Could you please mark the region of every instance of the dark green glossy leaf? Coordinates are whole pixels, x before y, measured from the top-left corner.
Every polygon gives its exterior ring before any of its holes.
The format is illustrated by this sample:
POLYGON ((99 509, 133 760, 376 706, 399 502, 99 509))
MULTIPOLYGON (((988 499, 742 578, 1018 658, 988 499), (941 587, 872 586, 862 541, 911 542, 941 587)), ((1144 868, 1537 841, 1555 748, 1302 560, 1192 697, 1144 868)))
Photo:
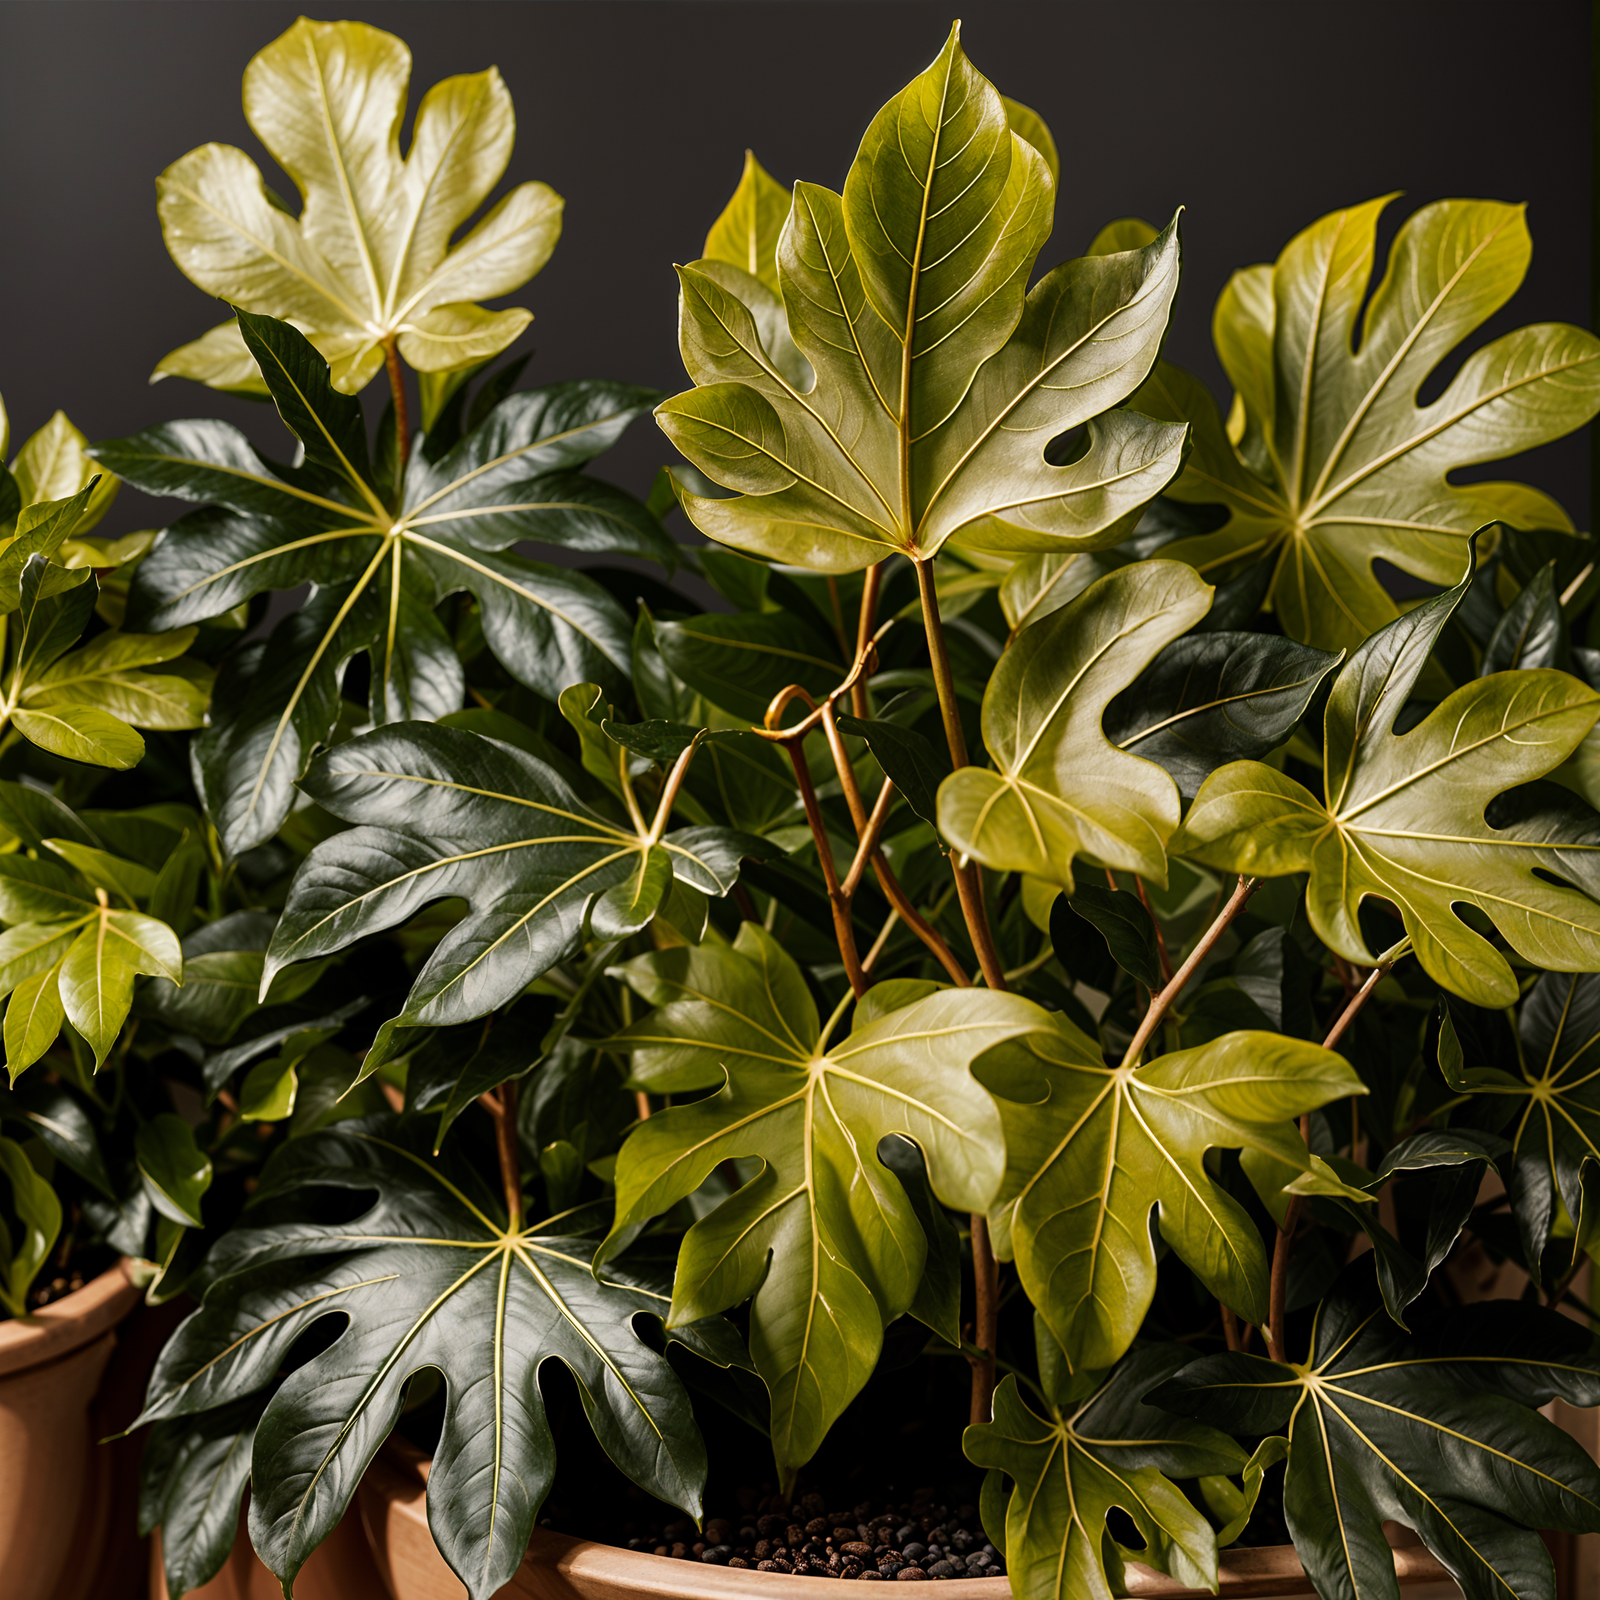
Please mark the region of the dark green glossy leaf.
POLYGON ((1206 1357, 1186 1367, 1149 1397, 1153 1404, 1247 1433, 1289 1432, 1283 1506, 1299 1557, 1325 1600, 1401 1600, 1382 1519, 1390 1516, 1413 1528, 1470 1596, 1555 1600, 1551 1561, 1535 1529, 1600 1532, 1600 1470, 1578 1443, 1532 1409, 1558 1397, 1581 1407, 1600 1403, 1600 1345, 1581 1327, 1539 1307, 1491 1302, 1455 1308, 1409 1338, 1384 1315, 1364 1263, 1318 1311, 1310 1360, 1302 1369, 1239 1353, 1206 1357))
POLYGON ((423 965, 397 1021, 403 1026, 469 1021, 504 1005, 544 970, 578 951, 594 901, 635 874, 654 849, 666 852, 674 876, 705 893, 722 896, 734 884, 742 855, 769 853, 763 842, 723 829, 692 827, 654 836, 621 819, 606 795, 582 800, 549 765, 518 750, 460 730, 415 723, 375 731, 333 748, 312 768, 303 785, 320 806, 356 826, 316 846, 298 871, 266 960, 264 983, 289 964, 337 951, 364 935, 398 925, 431 901, 453 897, 467 901, 471 911, 446 934, 423 965))
POLYGON ((836 720, 841 730, 865 739, 886 775, 893 781, 910 808, 927 823, 937 826, 937 787, 952 770, 947 750, 913 730, 884 719, 867 720, 841 715, 836 720))
POLYGON ((1554 588, 1555 562, 1542 566, 1501 617, 1485 649, 1480 675, 1522 668, 1567 668, 1569 664, 1565 620, 1554 588))
POLYGON ((135 1143, 136 1165, 152 1203, 160 1214, 187 1227, 203 1227, 200 1211, 202 1198, 211 1185, 213 1172, 211 1160, 197 1146, 193 1129, 178 1116, 164 1112, 140 1126, 135 1143))
POLYGON ((1133 892, 1080 882, 1067 902, 1072 912, 1090 924, 1099 932, 1116 964, 1151 990, 1159 989, 1162 979, 1155 926, 1149 912, 1133 892))
POLYGON ((237 1539, 240 1505, 248 1483, 255 1430, 267 1396, 255 1396, 196 1415, 157 1423, 146 1440, 141 1464, 140 1535, 161 1527, 164 1577, 171 1600, 208 1583, 223 1567, 237 1539))
POLYGON ((1107 708, 1102 724, 1107 737, 1122 749, 1158 763, 1172 775, 1186 800, 1193 797, 1210 772, 1232 760, 1263 758, 1288 738, 1326 676, 1339 664, 1340 656, 1270 635, 1210 631, 1193 633, 1172 643, 1107 708))
MULTIPOLYGON (((155 1369, 141 1422, 203 1412, 263 1389, 298 1336, 326 1315, 349 1320, 328 1348, 293 1374, 267 1403, 254 1439, 251 1537, 258 1552, 287 1585, 344 1512, 368 1463, 398 1418, 411 1374, 433 1366, 443 1374, 450 1401, 430 1476, 429 1521, 442 1554, 474 1600, 487 1600, 516 1572, 555 1469, 556 1453, 537 1373, 542 1361, 566 1364, 587 1395, 586 1414, 603 1448, 645 1491, 698 1516, 705 1454, 680 1381, 635 1329, 637 1317, 664 1315, 669 1299, 654 1277, 624 1267, 608 1269, 602 1282, 591 1271, 594 1240, 559 1235, 540 1223, 507 1232, 500 1205, 470 1162, 432 1158, 426 1134, 387 1117, 337 1126, 284 1145, 264 1172, 261 1195, 283 1202, 318 1186, 376 1192, 372 1205, 348 1223, 282 1220, 271 1227, 235 1229, 214 1249, 206 1302, 170 1338, 155 1369)), ((703 1321, 672 1334, 721 1366, 739 1359, 737 1340, 725 1323, 703 1321)))
POLYGON ((77 1100, 63 1087, 34 1076, 12 1088, 0 1088, 0 1119, 40 1141, 54 1157, 110 1199, 114 1193, 96 1127, 77 1100))
POLYGON ((835 650, 804 618, 786 613, 749 615, 710 614, 680 622, 655 620, 655 642, 669 670, 717 707, 759 725, 773 696, 790 684, 800 684, 819 698, 831 691, 845 673, 835 650))
POLYGON ((253 356, 282 419, 304 446, 306 460, 344 479, 358 497, 370 500, 374 481, 360 402, 352 395, 337 391, 331 383, 328 364, 308 341, 286 322, 234 308, 243 342, 253 356))
POLYGON ((552 700, 572 682, 595 681, 620 692, 630 669, 630 623, 602 586, 572 569, 534 561, 509 547, 529 542, 647 557, 672 564, 676 548, 641 505, 578 470, 657 397, 622 385, 573 383, 505 398, 438 462, 413 454, 398 511, 391 512, 371 487, 339 466, 354 448, 352 399, 303 378, 321 359, 289 325, 257 317, 251 327, 277 351, 285 419, 307 436, 307 467, 271 467, 234 431, 220 424, 175 423, 99 447, 102 459, 143 488, 216 505, 182 519, 164 532, 137 570, 129 605, 142 626, 172 627, 215 617, 264 590, 313 584, 312 598, 280 623, 268 642, 247 645, 224 669, 211 726, 198 744, 203 791, 229 850, 236 854, 270 837, 287 811, 295 781, 336 724, 342 676, 355 654, 371 658, 370 714, 374 723, 441 717, 460 708, 464 685, 456 650, 434 610, 451 593, 473 594, 484 639, 511 675, 552 700))

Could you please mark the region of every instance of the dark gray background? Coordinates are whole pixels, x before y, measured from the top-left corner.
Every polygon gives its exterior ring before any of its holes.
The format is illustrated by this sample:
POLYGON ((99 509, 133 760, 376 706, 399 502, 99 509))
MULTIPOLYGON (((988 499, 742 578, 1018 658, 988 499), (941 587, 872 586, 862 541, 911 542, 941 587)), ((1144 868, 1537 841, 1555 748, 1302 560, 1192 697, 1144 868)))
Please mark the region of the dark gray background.
MULTIPOLYGON (((1337 206, 1401 189, 1388 230, 1414 205, 1457 194, 1528 202, 1536 255, 1525 287, 1488 332, 1538 320, 1589 321, 1589 8, 1579 0, 1169 0, 979 4, 964 6, 963 43, 981 71, 1050 121, 1063 156, 1063 185, 1042 266, 1081 252, 1102 222, 1132 213, 1160 222, 1185 205, 1185 280, 1167 351, 1226 396, 1207 333, 1213 299, 1233 267, 1272 258, 1295 231, 1337 206)), ((518 347, 537 350, 525 383, 594 375, 678 389, 672 262, 691 259, 737 178, 747 144, 783 183, 802 176, 838 187, 869 116, 940 49, 956 3, 700 3, 696 0, 340 3, 316 14, 362 19, 400 33, 415 54, 413 101, 440 76, 498 64, 515 98, 519 137, 506 184, 538 176, 567 198, 566 231, 549 267, 516 297, 537 319, 518 347)), ((255 142, 240 111, 240 75, 250 56, 295 20, 299 6, 264 2, 0 3, 0 152, 5 174, 0 230, 0 384, 17 436, 62 405, 93 439, 191 413, 230 415, 276 451, 283 437, 268 411, 173 379, 149 388, 146 375, 165 352, 219 320, 218 308, 166 258, 155 213, 154 178, 166 164, 208 139, 238 144, 258 160, 279 192, 293 192, 255 142)), ((1523 458, 1515 473, 1554 492, 1586 526, 1589 454, 1580 435, 1523 458)), ((669 450, 643 421, 614 453, 607 474, 642 493, 669 450)), ((172 511, 125 490, 106 532, 159 523, 172 511)))

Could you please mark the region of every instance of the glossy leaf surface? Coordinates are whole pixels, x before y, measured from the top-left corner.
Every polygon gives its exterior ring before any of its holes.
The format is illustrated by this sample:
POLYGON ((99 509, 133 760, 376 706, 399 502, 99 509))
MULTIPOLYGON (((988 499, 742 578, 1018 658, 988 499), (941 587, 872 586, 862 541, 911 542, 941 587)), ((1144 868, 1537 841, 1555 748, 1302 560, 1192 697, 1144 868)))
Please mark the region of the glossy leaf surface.
POLYGON ((1456 581, 1470 534, 1496 519, 1531 528, 1571 529, 1565 513, 1547 496, 1521 483, 1451 483, 1452 470, 1496 460, 1569 433, 1600 411, 1600 342, 1586 330, 1558 323, 1525 326, 1471 352, 1436 399, 1419 405, 1418 393, 1439 365, 1515 293, 1526 271, 1532 247, 1521 207, 1480 200, 1445 200, 1423 207, 1401 224, 1385 274, 1367 304, 1383 198, 1329 214, 1291 240, 1275 263, 1235 272, 1218 301, 1212 323, 1217 352, 1236 393, 1227 428, 1201 384, 1164 363, 1134 403, 1156 416, 1184 417, 1194 425, 1193 454, 1170 493, 1183 500, 1224 505, 1230 516, 1219 530, 1169 547, 1211 577, 1244 558, 1276 561, 1270 601, 1289 636, 1321 648, 1352 648, 1399 613, 1372 566, 1381 559, 1432 585, 1456 581))
MULTIPOLYGON (((706 1460, 685 1393, 668 1363, 642 1340, 634 1319, 664 1314, 668 1297, 649 1276, 619 1265, 598 1282, 590 1268, 595 1242, 535 1225, 508 1233, 502 1208, 469 1163, 433 1158, 425 1135, 387 1117, 333 1127, 283 1146, 264 1176, 262 1194, 281 1197, 315 1185, 377 1192, 373 1204, 349 1223, 291 1222, 231 1232, 212 1257, 214 1280, 204 1303, 168 1341, 151 1381, 142 1422, 200 1412, 255 1392, 271 1381, 285 1352, 308 1326, 331 1314, 349 1323, 325 1351, 289 1376, 268 1404, 254 1435, 251 1538, 268 1565, 288 1584, 347 1507, 363 1470, 400 1415, 409 1376, 431 1366, 442 1372, 451 1401, 430 1476, 429 1521, 441 1552, 474 1600, 486 1600, 516 1572, 555 1469, 556 1454, 537 1374, 542 1361, 560 1360, 583 1387, 589 1423, 612 1461, 650 1493, 697 1516, 706 1460)), ((739 1355, 726 1325, 701 1323, 674 1335, 722 1366, 739 1355)))
POLYGON ((1185 799, 1192 799, 1209 773, 1232 760, 1262 759, 1286 740, 1304 714, 1317 689, 1341 658, 1274 635, 1208 631, 1191 633, 1167 646, 1141 675, 1109 705, 1102 723, 1107 737, 1120 748, 1158 764, 1172 775, 1185 799))
POLYGON ((1383 1517, 1411 1526, 1469 1595, 1554 1600, 1554 1572, 1537 1528, 1589 1533, 1600 1529, 1600 1469, 1577 1442, 1533 1409, 1556 1397, 1582 1407, 1600 1402, 1600 1348, 1582 1328, 1542 1308, 1490 1302, 1455 1308, 1413 1339, 1394 1326, 1377 1303, 1369 1273, 1356 1272, 1365 1290, 1337 1292, 1319 1309, 1310 1359, 1302 1369, 1243 1354, 1209 1356, 1188 1366, 1149 1397, 1153 1404, 1251 1433, 1289 1432, 1283 1506, 1298 1554, 1324 1600, 1400 1600, 1383 1517))
MULTIPOLYGON (((498 183, 510 157, 516 127, 510 96, 496 68, 447 78, 428 91, 417 110, 409 152, 401 159, 398 136, 405 113, 411 54, 395 36, 358 22, 319 23, 303 18, 253 58, 244 75, 244 109, 251 128, 299 189, 304 206, 298 217, 275 205, 254 162, 237 147, 203 144, 166 169, 156 183, 165 244, 181 270, 207 293, 298 325, 333 367, 338 388, 353 395, 379 371, 390 340, 410 366, 429 373, 479 362, 501 351, 531 320, 525 309, 489 311, 473 302, 512 293, 543 266, 559 237, 562 202, 545 184, 529 181, 514 188, 463 238, 451 239, 498 183)), ((260 378, 234 324, 226 323, 164 358, 156 374, 189 376, 220 388, 259 392, 260 378)))
POLYGON ((695 388, 663 404, 656 415, 678 450, 734 499, 680 495, 687 514, 708 537, 748 553, 836 574, 861 569, 895 551, 931 557, 949 538, 994 550, 1085 549, 1116 540, 1115 525, 1174 476, 1183 448, 1184 428, 1115 409, 1142 381, 1155 359, 1178 278, 1177 224, 1145 250, 1066 263, 1026 293, 1027 278, 1050 227, 1055 184, 1042 154, 1011 129, 1006 103, 965 58, 955 29, 938 59, 880 111, 866 132, 841 194, 800 182, 777 248, 776 294, 733 249, 680 270, 680 350, 695 388), (1088 424, 1088 451, 1064 466, 1047 459, 1047 445, 1080 424, 1088 424))
POLYGON ((1240 1471, 1245 1455, 1226 1434, 1143 1403, 1142 1396, 1185 1362, 1182 1350, 1157 1345, 1127 1357, 1087 1399, 1039 1414, 1037 1400, 1026 1400, 1014 1377, 1006 1377, 995 1394, 993 1421, 966 1429, 964 1452, 976 1465, 1004 1472, 1015 1484, 1005 1508, 1005 1553, 1012 1594, 1020 1600, 1108 1600, 1124 1591, 1123 1561, 1136 1558, 1195 1590, 1215 1587, 1216 1547, 1210 1524, 1170 1479, 1240 1471), (1142 1549, 1121 1547, 1106 1526, 1113 1507, 1129 1518, 1143 1541, 1142 1549))
POLYGON ((1151 1235, 1152 1211, 1161 1237, 1211 1292, 1248 1322, 1260 1323, 1267 1311, 1267 1262, 1254 1221, 1206 1170, 1206 1151, 1223 1148, 1258 1151, 1303 1174, 1308 1155, 1289 1119, 1343 1096, 1364 1093, 1362 1081, 1343 1058, 1316 1045, 1263 1032, 1232 1032, 1197 1048, 1172 1052, 1133 1069, 1107 1067, 1098 1044, 1057 1014, 1052 1031, 986 1058, 976 1072, 997 1097, 1005 1133, 1006 1174, 990 1216, 998 1253, 1015 1259, 1023 1285, 1075 1372, 1111 1367, 1131 1347, 1155 1293, 1156 1251, 1151 1235))
POLYGON ((552 700, 574 681, 621 687, 629 671, 632 629, 623 610, 599 585, 579 572, 530 560, 508 548, 520 541, 673 560, 673 545, 638 502, 577 470, 614 440, 654 394, 619 385, 576 383, 509 397, 437 463, 412 455, 399 511, 391 511, 367 475, 360 405, 334 388, 325 365, 304 338, 286 323, 240 314, 284 419, 307 447, 306 465, 274 470, 232 426, 218 422, 176 422, 97 447, 97 456, 141 489, 214 504, 167 529, 137 570, 129 611, 141 626, 178 627, 216 617, 260 592, 312 582, 312 595, 265 640, 243 646, 223 666, 214 719, 196 748, 206 805, 235 854, 270 837, 288 810, 295 782, 339 715, 341 679, 352 657, 365 652, 372 666, 368 712, 375 723, 444 716, 460 708, 465 686, 456 648, 434 609, 452 592, 474 596, 486 642, 511 675, 552 700))
POLYGON ((1115 746, 1101 727, 1106 707, 1164 647, 1206 613, 1212 591, 1187 566, 1152 560, 1110 573, 1066 606, 1014 636, 988 683, 983 700, 983 737, 994 768, 966 767, 942 781, 938 795, 939 830, 953 845, 991 868, 1024 872, 1073 891, 1072 859, 1080 853, 1162 884, 1166 873, 1165 844, 1180 820, 1178 788, 1161 766, 1115 746))
POLYGON ((1383 628, 1354 652, 1334 682, 1324 717, 1324 795, 1320 800, 1288 776, 1256 762, 1236 762, 1213 773, 1203 785, 1172 851, 1225 870, 1270 876, 1308 872, 1307 906, 1312 927, 1325 944, 1349 961, 1375 965, 1357 920, 1365 897, 1379 896, 1397 906, 1422 966, 1437 983, 1479 1005, 1500 1006, 1515 1000, 1518 986, 1507 960, 1455 913, 1456 904, 1478 908, 1522 956, 1556 972, 1600 969, 1600 907, 1581 890, 1597 888, 1595 840, 1572 834, 1568 819, 1544 809, 1487 820, 1486 809, 1504 790, 1541 778, 1571 754, 1600 714, 1600 695, 1565 673, 1545 669, 1502 673, 1463 685, 1403 735, 1394 727, 1442 628, 1467 591, 1465 581, 1383 628), (1535 871, 1549 872, 1582 889, 1548 882, 1535 871))
POLYGON ((0 856, 0 991, 9 995, 3 1028, 6 1063, 12 1084, 50 1048, 67 1020, 89 1046, 96 1068, 104 1063, 129 1015, 137 976, 159 974, 178 984, 182 977, 182 947, 169 925, 137 909, 154 891, 157 879, 149 870, 69 837, 47 837, 32 830, 30 820, 86 838, 94 837, 61 802, 0 782, 0 815, 37 853, 0 856))
POLYGON ((306 776, 304 787, 324 809, 356 826, 317 845, 297 874, 266 959, 263 986, 287 965, 340 950, 364 935, 398 925, 431 901, 460 897, 472 909, 436 946, 418 975, 398 1021, 404 1025, 467 1022, 511 1001, 533 978, 579 950, 595 902, 615 888, 648 879, 659 892, 663 858, 669 875, 706 894, 724 895, 735 880, 742 855, 768 853, 763 842, 722 828, 692 827, 660 833, 621 819, 619 807, 602 791, 582 799, 552 767, 530 754, 462 730, 409 722, 363 735, 329 750, 306 776))
POLYGON ((756 1157, 761 1172, 689 1230, 680 1253, 671 1316, 672 1325, 733 1306, 752 1296, 750 1352, 772 1396, 772 1449, 786 1477, 813 1455, 826 1432, 873 1371, 886 1325, 911 1307, 927 1251, 924 1230, 901 1183, 875 1152, 886 1134, 904 1134, 922 1149, 932 1190, 941 1202, 966 1211, 985 1208, 1002 1174, 1000 1126, 992 1101, 967 1070, 975 1056, 1004 1040, 1050 1025, 1046 1012, 1019 996, 889 983, 867 993, 847 1037, 826 1037, 800 970, 777 942, 756 924, 744 923, 732 950, 708 945, 638 958, 623 970, 628 982, 658 1009, 610 1042, 632 1055, 632 1082, 660 1094, 715 1090, 700 1101, 658 1112, 629 1136, 617 1161, 617 1221, 602 1256, 622 1248, 638 1227, 697 1189, 726 1158, 756 1157))

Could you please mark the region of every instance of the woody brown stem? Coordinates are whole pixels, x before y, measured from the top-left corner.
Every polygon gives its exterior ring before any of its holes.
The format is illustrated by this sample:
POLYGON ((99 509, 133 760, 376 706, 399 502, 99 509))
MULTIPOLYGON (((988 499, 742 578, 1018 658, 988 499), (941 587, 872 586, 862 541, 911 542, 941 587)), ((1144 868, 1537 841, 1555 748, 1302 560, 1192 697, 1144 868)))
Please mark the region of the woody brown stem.
MULTIPOLYGON (((1303 1197, 1292 1195, 1274 1245, 1269 1288, 1269 1317, 1266 1333, 1270 1356, 1281 1362, 1286 1360, 1284 1344, 1288 1274, 1294 1251, 1294 1237, 1304 1205, 1303 1197)), ((1323 1041, 1323 1048, 1333 1049, 1349 1029, 1379 983, 1410 948, 1409 936, 1384 953, 1346 1003, 1323 1041)), ((1308 1149, 1310 1141, 1310 1117, 1307 1113, 1300 1118, 1300 1134, 1308 1149)))
POLYGON ((408 460, 411 447, 408 408, 403 371, 395 337, 391 336, 383 341, 387 371, 393 399, 397 446, 397 474, 403 475, 408 460))
POLYGON ((495 1118, 497 1151, 503 1188, 509 1217, 509 1231, 514 1234, 522 1230, 522 1189, 520 1163, 517 1142, 517 1086, 514 1081, 503 1084, 498 1091, 498 1113, 495 1118))
POLYGON ((1189 980, 1231 922, 1237 916, 1257 887, 1259 881, 1240 876, 1233 892, 1182 965, 1158 993, 1152 996, 1144 1017, 1135 1033, 1123 1058, 1123 1065, 1136 1065, 1144 1047, 1189 980))
POLYGON ((786 740, 784 746, 791 760, 806 817, 815 843, 831 908, 836 940, 852 991, 858 998, 865 993, 868 986, 856 947, 849 899, 843 895, 830 843, 801 739, 786 740))
MULTIPOLYGON (((957 770, 969 764, 952 671, 942 626, 931 560, 914 560, 932 669, 952 766, 957 770)), ((1003 964, 995 946, 984 902, 980 870, 975 862, 954 852, 950 857, 960 905, 985 982, 993 990, 1006 990, 1003 964)))
POLYGON ((986 1217, 980 1212, 971 1215, 971 1237, 976 1293, 975 1325, 973 1343, 985 1353, 983 1357, 969 1357, 972 1368, 970 1419, 972 1426, 990 1422, 996 1378, 996 1353, 998 1334, 998 1265, 994 1255, 986 1217))
MULTIPOLYGON (((873 645, 877 603, 882 581, 883 564, 879 562, 866 570, 863 581, 863 588, 858 618, 855 661, 864 668, 873 645)), ((865 720, 870 712, 865 670, 856 674, 850 688, 852 714, 865 720)))
POLYGON ((1173 973, 1173 969, 1163 930, 1150 900, 1147 888, 1142 878, 1135 874, 1134 879, 1135 891, 1150 917, 1155 936, 1159 963, 1163 985, 1170 983, 1173 973))

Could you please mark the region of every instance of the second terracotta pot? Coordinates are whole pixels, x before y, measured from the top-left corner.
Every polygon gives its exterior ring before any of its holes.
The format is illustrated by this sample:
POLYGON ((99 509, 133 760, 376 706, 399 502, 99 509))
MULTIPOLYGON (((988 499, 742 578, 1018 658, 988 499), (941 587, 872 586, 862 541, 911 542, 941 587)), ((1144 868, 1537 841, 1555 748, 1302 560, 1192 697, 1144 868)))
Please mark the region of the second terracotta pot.
MULTIPOLYGON (((522 1567, 495 1600, 789 1600, 863 1599, 857 1581, 806 1578, 690 1563, 572 1538, 537 1529, 522 1567)), ((425 1502, 427 1460, 402 1443, 391 1439, 368 1469, 358 1491, 358 1504, 376 1568, 393 1600, 462 1600, 464 1588, 439 1555, 427 1525, 425 1502)), ((1299 1596, 1314 1592, 1291 1546, 1225 1552, 1219 1570, 1221 1600, 1299 1596)), ((1458 1600, 1461 1592, 1427 1551, 1416 1545, 1394 1551, 1396 1572, 1409 1600, 1458 1600)), ((1136 1563, 1128 1568, 1127 1593, 1138 1600, 1210 1600, 1209 1592, 1187 1589, 1136 1563)), ((939 1600, 1006 1600, 1010 1590, 1004 1579, 946 1579, 938 1585, 939 1600)))
POLYGON ((116 1341, 115 1327, 139 1303, 140 1293, 120 1263, 77 1291, 25 1318, 0 1323, 0 1565, 6 1600, 88 1600, 110 1520, 111 1453, 97 1445, 89 1412, 116 1341))

